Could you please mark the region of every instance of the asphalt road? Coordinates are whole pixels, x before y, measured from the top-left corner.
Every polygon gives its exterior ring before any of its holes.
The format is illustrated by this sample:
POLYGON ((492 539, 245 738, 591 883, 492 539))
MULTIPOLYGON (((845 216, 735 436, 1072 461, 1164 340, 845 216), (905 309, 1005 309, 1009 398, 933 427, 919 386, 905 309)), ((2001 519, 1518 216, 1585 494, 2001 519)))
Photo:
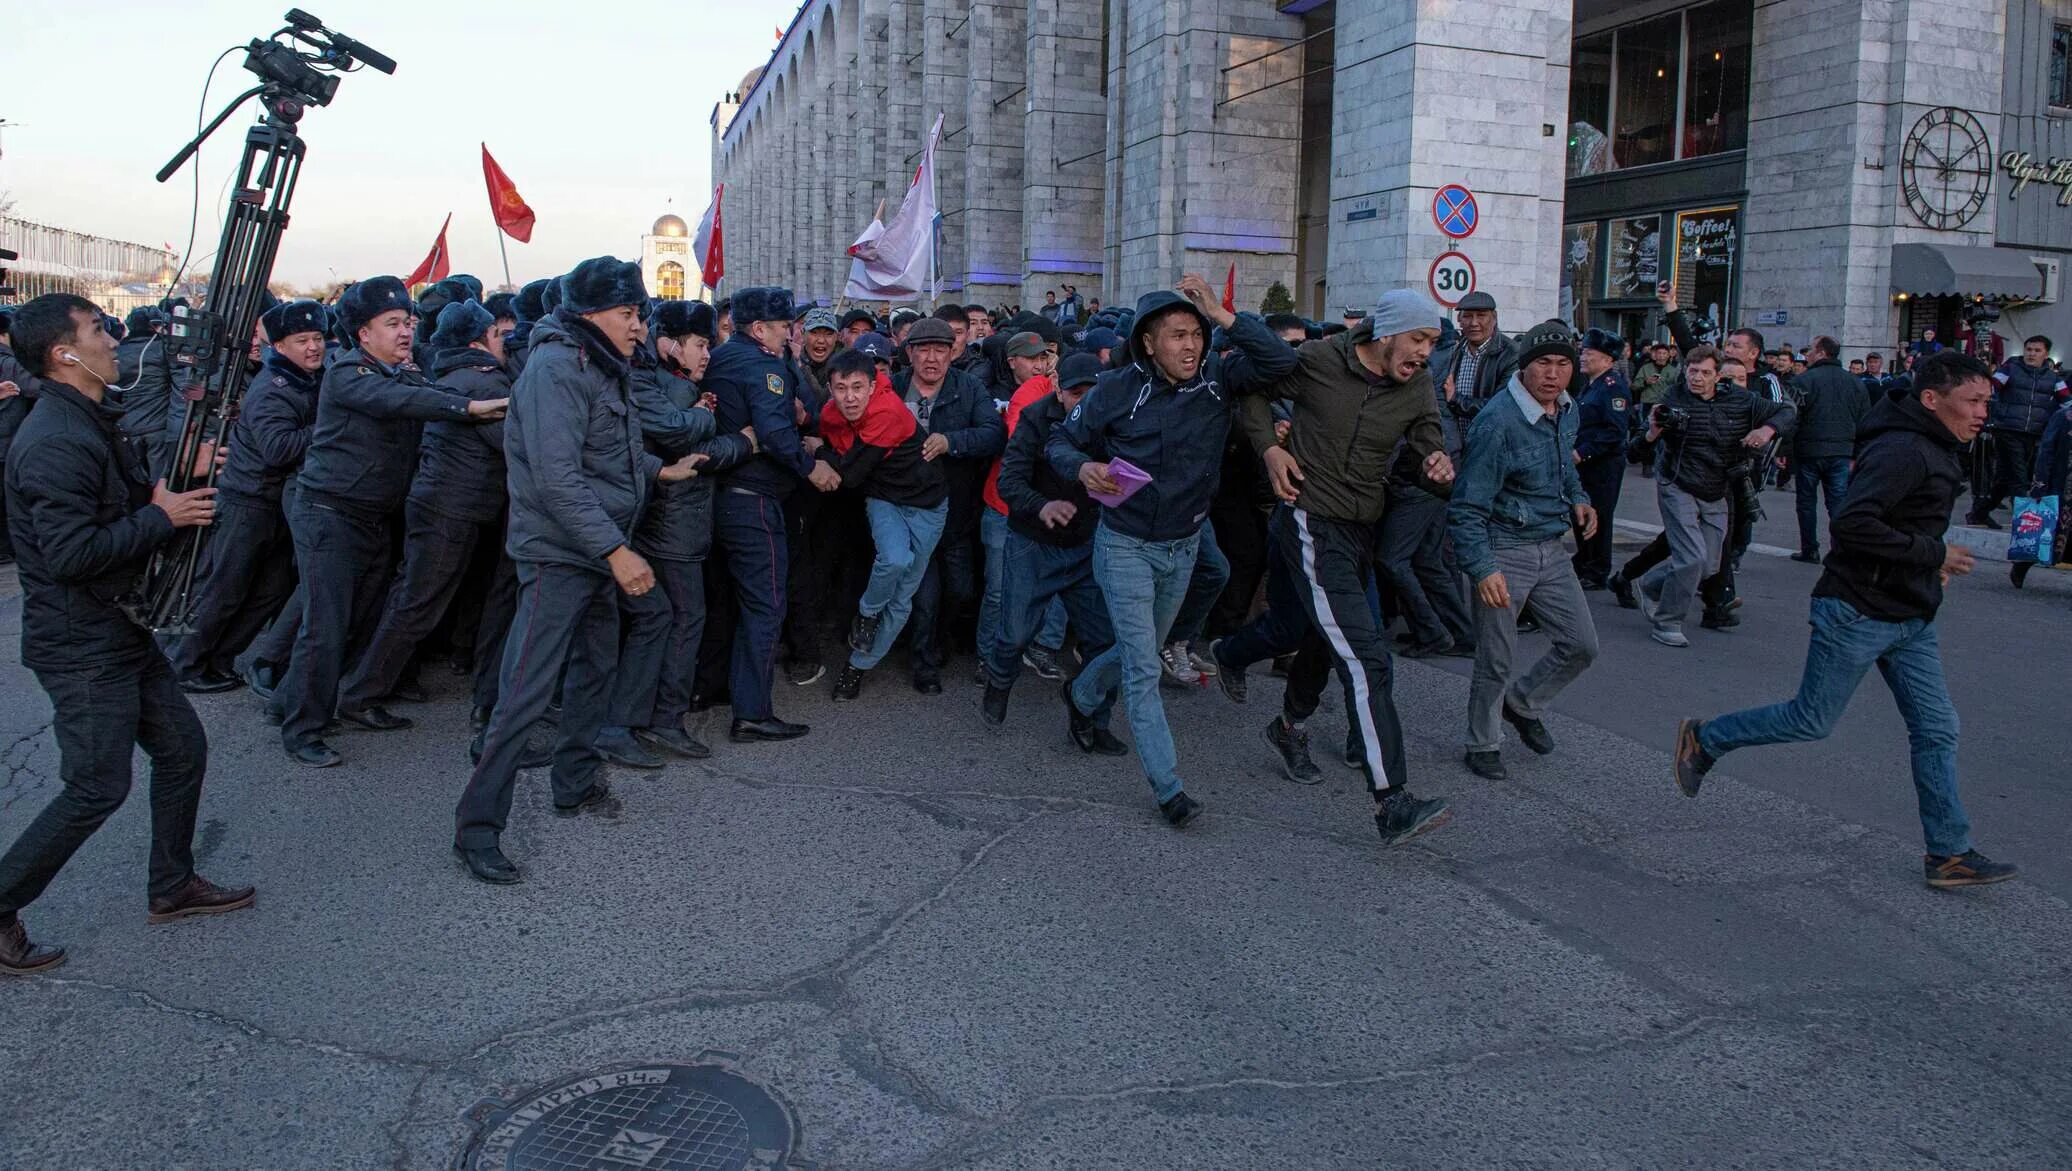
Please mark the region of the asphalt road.
MULTIPOLYGON (((1981 575, 1952 594, 1944 641, 1965 722, 1965 783, 1983 848, 2028 866, 2031 881, 1954 894, 1924 889, 1900 728, 1874 683, 1830 744, 1734 757, 1695 802, 1676 795, 1666 753, 1674 717, 1783 695, 1796 679, 1811 567, 1755 557, 1743 627, 1676 653, 1647 642, 1638 617, 1601 604, 1605 657, 1560 703, 1553 757, 1510 749, 1512 781, 1482 783, 1457 766, 1466 685, 1458 668, 1402 663, 1399 687, 1414 786, 1454 801, 1455 823, 1410 848, 1379 846, 1359 780, 1329 758, 1344 725, 1333 696, 1314 726, 1327 783, 1304 789, 1281 780, 1259 738, 1280 687, 1262 676, 1242 709, 1211 689, 1170 696, 1186 774, 1210 813, 1184 834, 1158 822, 1136 768, 1071 752, 1052 689, 1027 683, 1002 734, 981 729, 968 683, 926 700, 883 671, 859 703, 835 707, 820 685, 779 699, 816 731, 791 746, 721 747, 710 762, 615 778, 625 802, 616 819, 551 817, 542 775, 523 779, 509 842, 529 881, 498 890, 465 878, 447 854, 452 803, 464 778, 464 700, 450 677, 410 732, 342 736, 343 769, 293 770, 243 692, 199 700, 213 748, 200 848, 205 873, 261 885, 254 911, 162 928, 144 925, 145 801, 128 804, 26 916, 37 935, 72 947, 72 962, 51 976, 0 983, 0 1165, 45 1168, 446 1168, 475 1131, 468 1112, 552 1080, 633 1062, 721 1060, 790 1107, 800 1160, 849 1168, 1369 1168, 1385 1166, 2040 1167, 2072 1163, 2072 918, 2066 906, 2064 737, 2053 734, 2069 590, 1981 575)), ((0 839, 10 840, 55 788, 47 704, 12 652, 20 598, 0 588, 0 839)))

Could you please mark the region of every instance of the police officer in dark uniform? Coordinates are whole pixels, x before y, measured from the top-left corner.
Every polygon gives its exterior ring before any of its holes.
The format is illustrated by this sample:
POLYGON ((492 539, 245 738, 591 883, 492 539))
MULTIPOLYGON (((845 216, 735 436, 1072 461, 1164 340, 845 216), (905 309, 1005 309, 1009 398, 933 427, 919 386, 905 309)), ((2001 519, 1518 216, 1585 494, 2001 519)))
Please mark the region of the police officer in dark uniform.
MULTIPOLYGON (((436 420, 424 425, 417 466, 405 505, 405 534, 401 569, 389 589, 379 625, 369 645, 341 686, 337 705, 341 711, 375 713, 400 682, 419 644, 432 632, 456 596, 480 542, 500 540, 506 503, 503 423, 436 420)), ((458 301, 445 306, 425 344, 436 357, 431 371, 439 386, 474 401, 507 401, 513 383, 505 368, 504 340, 490 312, 477 301, 458 301)), ((474 659, 476 708, 493 707, 504 632, 509 612, 485 615, 479 627, 474 659)))
POLYGON ((780 720, 773 714, 771 686, 780 629, 786 613, 787 529, 782 503, 805 479, 839 485, 834 469, 816 460, 800 434, 795 415, 798 393, 795 373, 781 357, 792 317, 793 293, 785 288, 757 287, 737 291, 731 302, 732 335, 714 351, 703 385, 716 396, 720 433, 752 427, 760 450, 722 480, 715 509, 716 537, 734 582, 739 618, 735 628, 729 685, 733 714, 729 737, 737 742, 791 739, 808 733, 808 726, 780 720))
POLYGON ((313 300, 300 300, 279 304, 262 316, 261 325, 270 343, 258 375, 242 400, 231 434, 227 459, 217 478, 216 517, 198 572, 197 603, 190 630, 167 649, 182 689, 194 694, 227 691, 239 685, 232 662, 277 615, 296 589, 294 550, 281 502, 283 485, 299 469, 311 437, 324 352, 325 309, 313 300))
POLYGON ((1622 487, 1631 417, 1629 384, 1617 368, 1620 339, 1604 330, 1592 328, 1583 335, 1579 349, 1581 373, 1588 382, 1578 399, 1579 411, 1575 458, 1577 473, 1598 517, 1594 532, 1586 539, 1580 526, 1576 530, 1577 549, 1572 562, 1585 590, 1605 589, 1611 570, 1613 520, 1622 487))
POLYGON ((386 584, 390 520, 408 491, 423 422, 500 420, 507 400, 473 400, 429 383, 411 362, 412 304, 400 279, 384 275, 363 281, 346 290, 337 306, 343 327, 356 343, 323 376, 312 438, 299 477, 299 492, 289 519, 304 587, 304 609, 290 667, 275 701, 283 714, 283 746, 292 761, 310 767, 330 767, 343 760, 321 737, 333 715, 369 730, 393 730, 410 724, 378 707, 338 710, 337 697, 355 633, 367 633, 386 584))

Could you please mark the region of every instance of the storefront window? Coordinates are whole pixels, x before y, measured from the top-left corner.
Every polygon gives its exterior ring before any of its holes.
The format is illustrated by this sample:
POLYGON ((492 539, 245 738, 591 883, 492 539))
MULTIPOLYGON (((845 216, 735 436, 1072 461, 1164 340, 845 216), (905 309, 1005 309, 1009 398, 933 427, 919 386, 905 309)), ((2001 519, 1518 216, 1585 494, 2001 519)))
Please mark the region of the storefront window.
POLYGON ((1746 5, 1723 0, 1687 11, 1687 51, 1682 158, 1693 158, 1746 147, 1750 53, 1750 27, 1746 5))
POLYGON ((1608 33, 1576 41, 1572 60, 1571 93, 1567 175, 1571 178, 1615 169, 1618 164, 1613 160, 1609 138, 1613 34, 1608 33))
POLYGON ((2072 107, 2072 25, 2058 23, 2053 25, 2049 73, 2049 104, 2059 107, 2072 107))
POLYGON ((1579 331, 1588 327, 1591 293, 1594 286, 1595 263, 1599 224, 1594 223, 1570 224, 1565 228, 1560 291, 1561 317, 1579 331))
POLYGON ((1616 219, 1609 224, 1611 233, 1607 246, 1607 300, 1621 300, 1651 298, 1656 294, 1661 269, 1660 218, 1657 214, 1643 217, 1616 219))
POLYGON ((1630 167, 1668 161, 1676 157, 1677 95, 1680 83, 1679 52, 1683 22, 1680 16, 1668 16, 1618 30, 1616 53, 1617 67, 1616 104, 1613 135, 1615 156, 1621 166, 1630 167))

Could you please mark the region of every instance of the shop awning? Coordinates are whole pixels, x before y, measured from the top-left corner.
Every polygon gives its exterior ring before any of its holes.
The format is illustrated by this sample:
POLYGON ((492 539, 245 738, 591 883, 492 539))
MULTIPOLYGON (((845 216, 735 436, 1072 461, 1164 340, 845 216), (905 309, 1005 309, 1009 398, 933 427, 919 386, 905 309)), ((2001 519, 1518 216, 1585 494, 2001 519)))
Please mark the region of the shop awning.
POLYGON ((1893 292, 1915 295, 1947 295, 2034 298, 2042 294, 2042 275, 2025 252, 1993 247, 1901 242, 1892 246, 1890 287, 1893 292))

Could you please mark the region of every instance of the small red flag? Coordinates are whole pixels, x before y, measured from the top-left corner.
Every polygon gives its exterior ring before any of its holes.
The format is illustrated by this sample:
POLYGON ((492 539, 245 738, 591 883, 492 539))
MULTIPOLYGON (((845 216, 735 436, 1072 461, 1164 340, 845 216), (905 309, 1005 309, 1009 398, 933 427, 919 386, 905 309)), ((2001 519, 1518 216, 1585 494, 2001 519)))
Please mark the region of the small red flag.
POLYGON ((535 221, 534 213, 519 194, 511 180, 488 152, 485 143, 482 147, 482 161, 493 216, 499 228, 507 234, 523 243, 528 243, 535 221))
POLYGON ((1233 261, 1229 268, 1222 300, 1222 307, 1227 311, 1235 313, 1235 262, 1233 261))
POLYGON ((403 280, 407 288, 440 281, 450 275, 450 262, 446 236, 451 217, 450 212, 445 220, 430 252, 421 264, 403 280))
POLYGON ((702 283, 709 288, 717 288, 724 274, 723 218, 721 210, 724 188, 722 184, 715 189, 712 203, 701 218, 693 237, 693 249, 700 262, 702 283))

